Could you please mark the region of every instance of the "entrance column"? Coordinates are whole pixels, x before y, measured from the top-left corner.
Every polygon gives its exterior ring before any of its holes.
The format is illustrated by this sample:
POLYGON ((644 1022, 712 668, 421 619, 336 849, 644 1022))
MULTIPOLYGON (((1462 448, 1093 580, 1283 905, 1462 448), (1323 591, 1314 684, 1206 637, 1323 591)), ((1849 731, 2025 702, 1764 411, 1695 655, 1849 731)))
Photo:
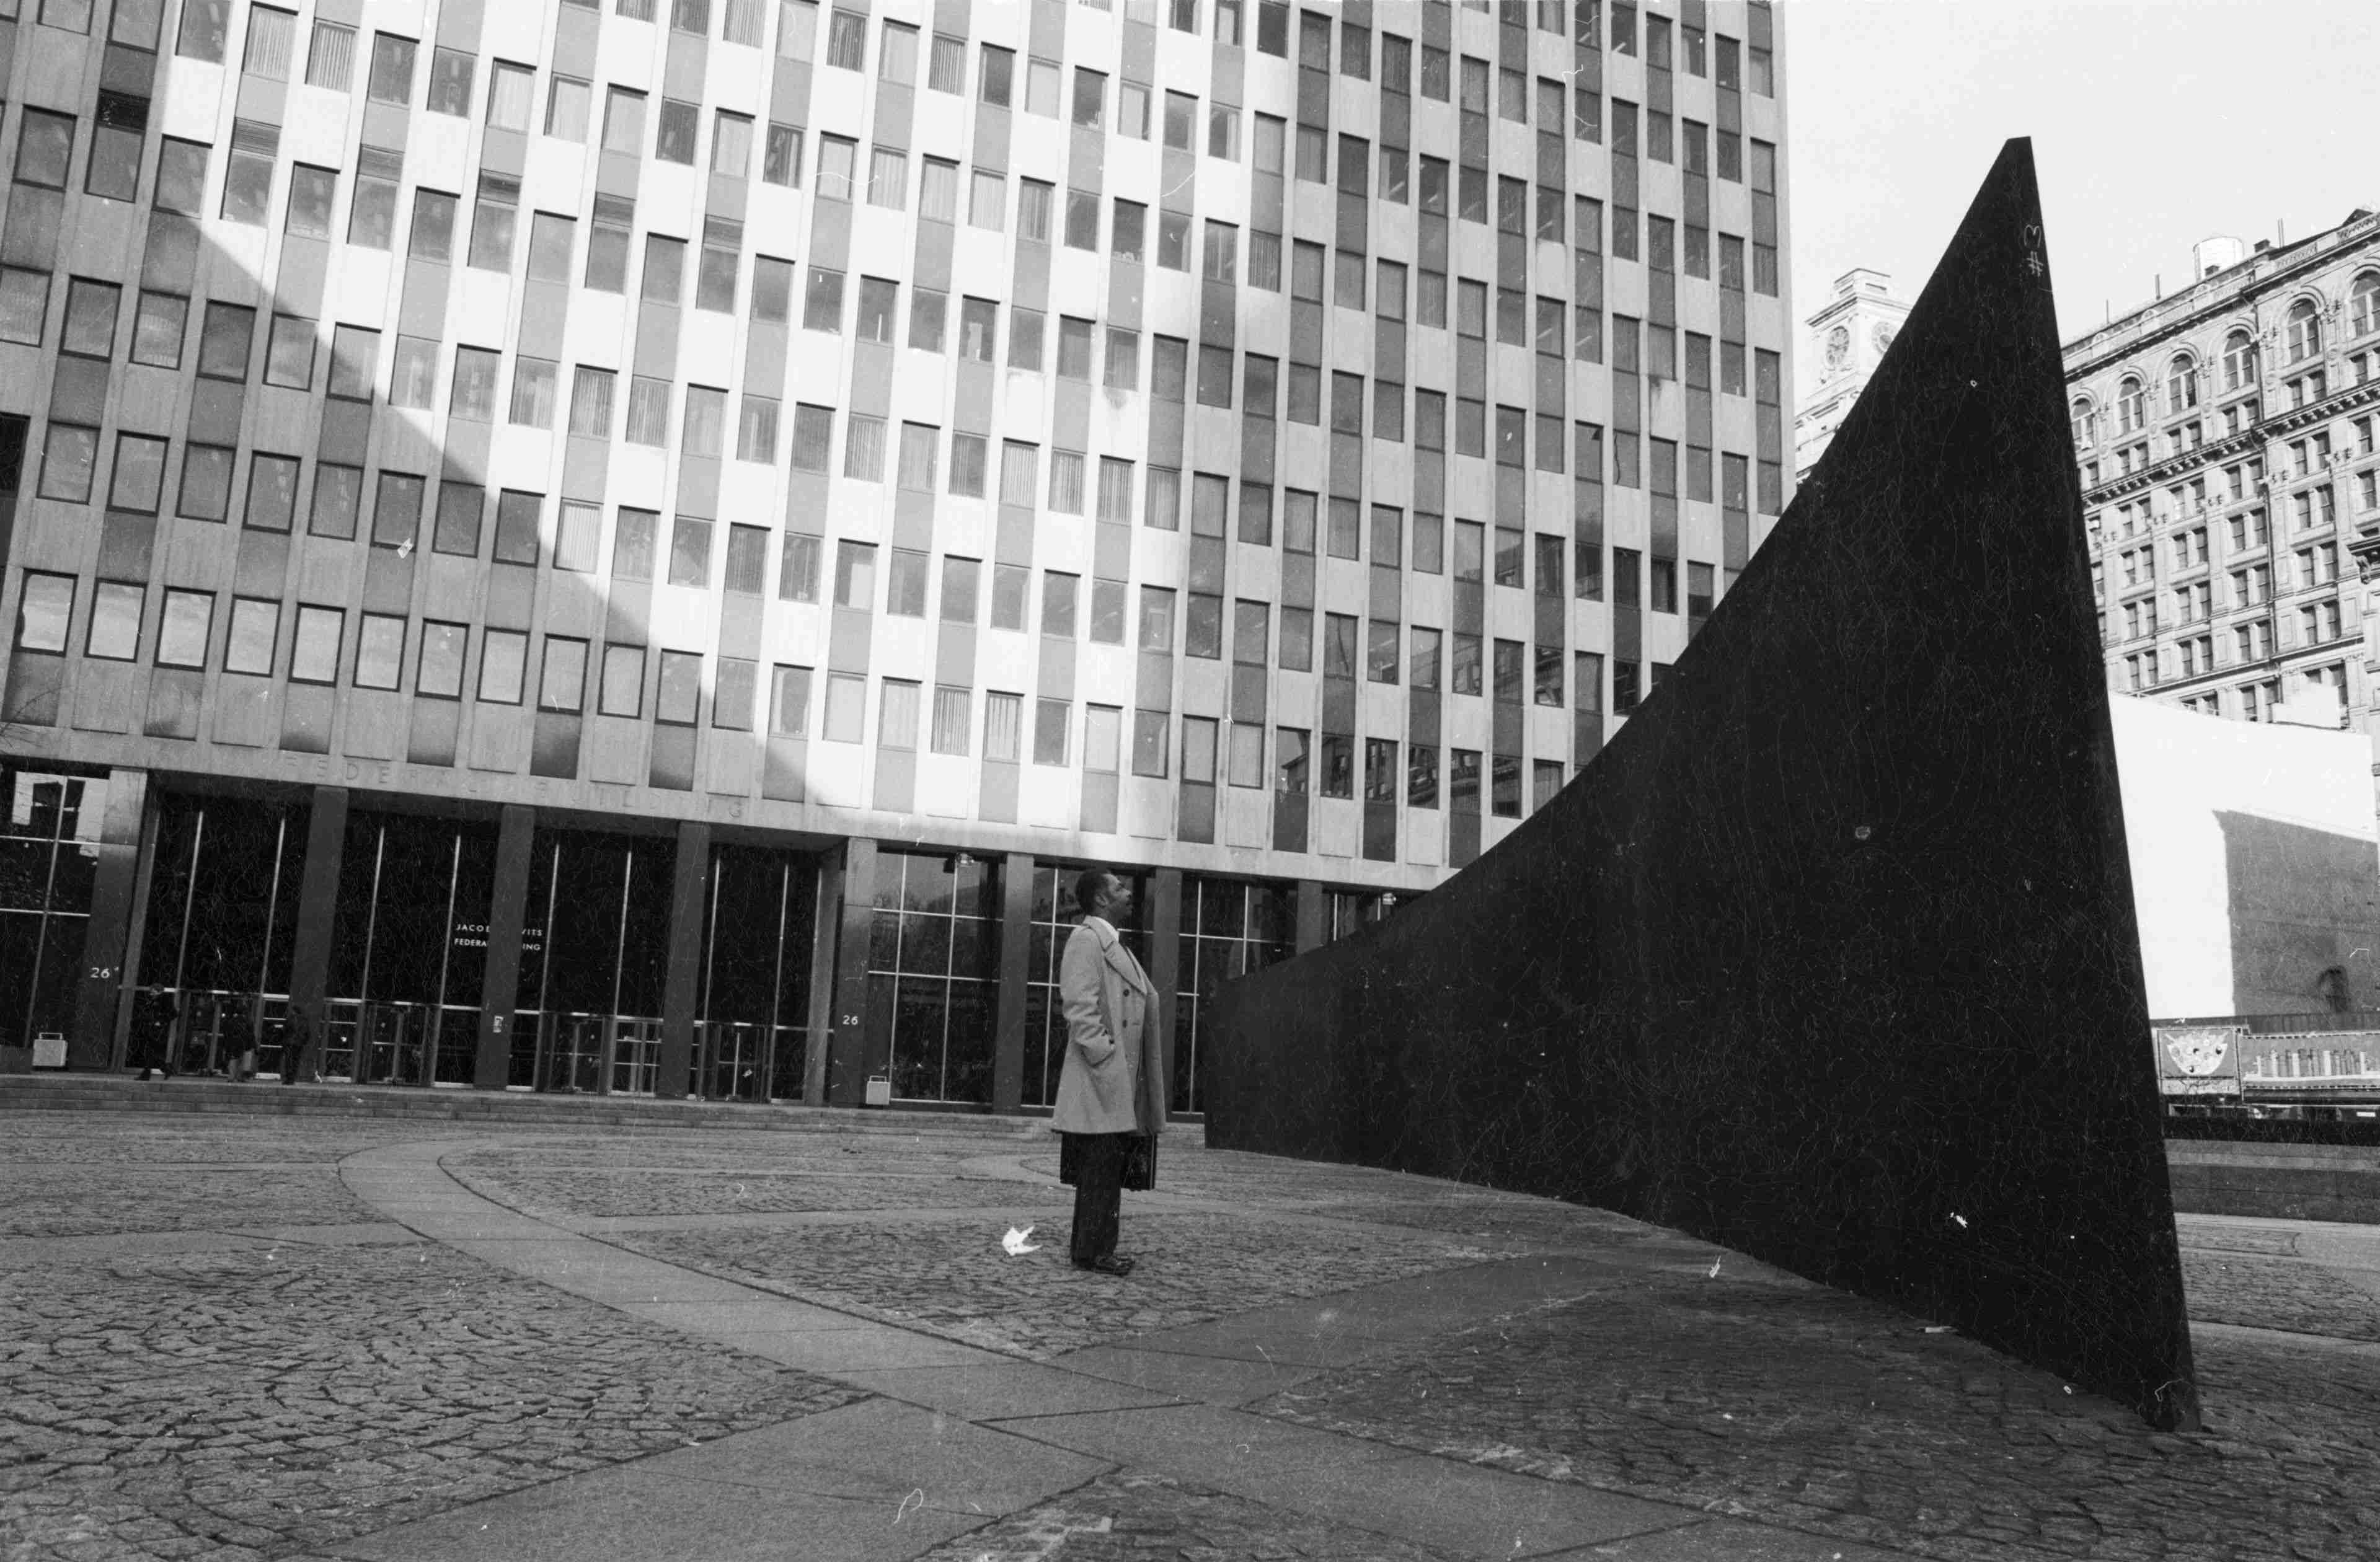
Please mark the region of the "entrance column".
POLYGON ((824 1107, 828 1102, 828 1038, 832 1032, 837 997, 835 979, 840 936, 843 875, 842 853, 830 850, 818 855, 816 891, 811 924, 811 942, 802 1100, 807 1107, 824 1107))
POLYGON ((503 1090, 510 1082, 510 1057, 517 1008, 521 947, 536 811, 524 805, 505 805, 502 811, 492 888, 485 927, 486 949, 474 1084, 479 1090, 503 1090))
POLYGON ((1020 1107, 1027 990, 1030 978, 1031 923, 1036 862, 1030 854, 1011 853, 1004 859, 1002 880, 1003 891, 995 1023, 995 1047, 992 1109, 995 1114, 1015 1114, 1020 1107))
MULTIPOLYGON (((873 896, 878 866, 876 842, 865 838, 850 838, 844 844, 838 925, 832 931, 838 950, 830 1030, 827 1091, 830 1105, 856 1107, 865 1105, 867 1078, 874 1069, 876 1039, 867 1035, 868 970, 872 937, 873 896)), ((890 1035, 883 1038, 889 1059, 890 1035)))
POLYGON ((677 826, 662 1019, 663 1024, 654 1089, 656 1099, 682 1099, 691 1094, 696 1011, 698 1004, 710 858, 710 827, 706 821, 686 820, 677 826))
MULTIPOLYGON (((295 934, 288 1009, 291 1043, 302 1048, 303 1067, 319 1071, 323 1052, 329 958, 335 916, 349 795, 344 787, 318 786, 313 789, 295 934)), ((368 1045, 359 1035, 358 1049, 368 1045)))
POLYGON ((1177 1041, 1175 1027, 1180 965, 1179 960, 1183 879, 1180 868, 1160 867, 1150 876, 1150 902, 1144 925, 1149 931, 1149 958, 1145 967, 1156 992, 1156 1016, 1165 1083, 1165 1100, 1172 1106, 1173 1057, 1177 1041))
POLYGON ((134 892, 149 786, 147 771, 115 769, 103 783, 85 783, 86 808, 93 784, 104 784, 103 810, 95 845, 97 858, 84 941, 81 978, 68 1039, 67 1067, 74 1070, 109 1068, 114 1062, 117 1014, 125 1006, 129 989, 125 973, 126 952, 133 921, 141 912, 134 892))
POLYGON ((1319 881, 1302 880, 1295 883, 1295 952, 1300 953, 1321 948, 1330 941, 1329 916, 1329 902, 1319 881))

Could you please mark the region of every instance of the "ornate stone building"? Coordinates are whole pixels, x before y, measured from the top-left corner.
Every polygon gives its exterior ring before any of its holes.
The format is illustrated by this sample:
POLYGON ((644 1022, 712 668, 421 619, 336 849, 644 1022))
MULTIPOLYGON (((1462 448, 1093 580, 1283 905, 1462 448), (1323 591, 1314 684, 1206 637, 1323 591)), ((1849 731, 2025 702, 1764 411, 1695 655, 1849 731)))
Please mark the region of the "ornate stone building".
POLYGON ((2355 576, 2359 534, 2380 524, 2380 217, 2358 209, 2336 228, 2285 245, 2216 238, 2195 247, 2192 280, 2178 291, 2068 344, 2066 357, 2071 414, 2110 679, 2115 687, 2227 718, 2371 728, 2363 605, 2355 576))
POLYGON ((1910 303, 1894 296, 1888 273, 1857 267, 1836 280, 1830 298, 1805 321, 1812 333, 1804 341, 1814 349, 1808 370, 1817 378, 1806 395, 1800 398, 1795 426, 1797 482, 1808 477, 1882 359, 1909 312, 1910 303))

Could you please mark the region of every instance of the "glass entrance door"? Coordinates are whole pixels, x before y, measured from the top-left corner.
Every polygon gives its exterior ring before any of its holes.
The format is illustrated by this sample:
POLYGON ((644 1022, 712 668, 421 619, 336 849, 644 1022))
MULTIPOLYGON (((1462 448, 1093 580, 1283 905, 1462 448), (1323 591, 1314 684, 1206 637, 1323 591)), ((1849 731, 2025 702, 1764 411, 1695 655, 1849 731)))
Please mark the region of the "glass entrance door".
POLYGON ((542 1091, 652 1095, 657 1083, 674 843, 667 837, 540 829, 532 841, 529 890, 525 909, 512 1078, 542 1091))
POLYGON ((254 1071, 277 1074, 283 1070, 289 977, 309 817, 306 806, 245 798, 164 793, 159 796, 152 872, 127 1065, 188 1071, 225 1070, 254 1051, 254 1071))

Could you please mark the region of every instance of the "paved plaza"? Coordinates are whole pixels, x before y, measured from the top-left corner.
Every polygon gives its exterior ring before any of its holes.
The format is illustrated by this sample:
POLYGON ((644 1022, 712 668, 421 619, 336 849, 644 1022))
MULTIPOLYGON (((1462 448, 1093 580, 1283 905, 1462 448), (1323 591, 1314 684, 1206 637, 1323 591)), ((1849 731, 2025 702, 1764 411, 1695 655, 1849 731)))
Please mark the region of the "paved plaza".
MULTIPOLYGON (((773 1128, 164 1111, 0 1111, 0 1558, 931 1558, 935 1562, 1087 1562, 1092 1559, 1609 1557, 1626 1562, 1875 1562, 1880 1558, 2370 1558, 2380 1509, 2380 1229, 2184 1217, 2183 1237, 2207 1430, 2178 1436, 1927 1323, 1609 1213, 1396 1175, 1206 1150, 1195 1127, 1168 1136, 1156 1194, 1126 1196, 1123 1246, 1142 1262, 1125 1280, 1073 1271, 1053 1140, 1038 1122, 884 1113, 779 1117, 773 1128)), ((147 1107, 223 1102, 225 1086, 148 1085, 147 1107)), ((326 1086, 308 1105, 372 1105, 326 1086)), ((300 1094, 256 1085, 259 1107, 300 1094)))

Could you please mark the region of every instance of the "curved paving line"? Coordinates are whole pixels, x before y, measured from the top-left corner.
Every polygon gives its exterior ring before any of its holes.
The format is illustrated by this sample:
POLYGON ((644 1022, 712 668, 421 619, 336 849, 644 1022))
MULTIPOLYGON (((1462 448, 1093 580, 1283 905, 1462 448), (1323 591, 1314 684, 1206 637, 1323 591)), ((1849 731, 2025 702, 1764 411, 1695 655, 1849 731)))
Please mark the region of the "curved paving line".
MULTIPOLYGON (((1038 1362, 977 1349, 679 1267, 522 1212, 466 1187, 441 1165, 443 1157, 502 1142, 477 1136, 420 1141, 364 1150, 339 1163, 342 1181, 363 1202, 419 1236, 604 1306, 868 1391, 871 1399, 780 1426, 574 1477, 342 1544, 338 1556, 391 1562, 548 1556, 568 1532, 571 1555, 589 1558, 699 1554, 765 1531, 805 1555, 857 1504, 880 1538, 882 1502, 924 1500, 936 1522, 869 1556, 907 1556, 1002 1514, 1016 1512, 1122 1465, 1467 1556, 1543 1555, 1621 1542, 1611 1555, 1658 1555, 1815 1556, 1811 1536, 1710 1519, 1698 1511, 1423 1455, 1383 1442, 1293 1424, 1236 1408, 1378 1349, 1407 1347, 1492 1314, 1609 1284, 1609 1262, 1550 1253, 1331 1294, 1038 1362)), ((982 1171, 1009 1181, 1021 1165, 985 1156, 982 1171)), ((1880 1559, 1887 1554, 1834 1544, 1832 1555, 1880 1559)), ((1043 1188, 1056 1180, 1028 1172, 1012 1180, 1043 1188)))
POLYGON ((885 1366, 990 1365, 1011 1358, 792 1299, 628 1251, 549 1219, 535 1217, 462 1185, 440 1162, 448 1156, 492 1146, 501 1140, 423 1140, 360 1151, 340 1163, 340 1177, 352 1193, 389 1218, 443 1245, 600 1304, 823 1376, 885 1366))

